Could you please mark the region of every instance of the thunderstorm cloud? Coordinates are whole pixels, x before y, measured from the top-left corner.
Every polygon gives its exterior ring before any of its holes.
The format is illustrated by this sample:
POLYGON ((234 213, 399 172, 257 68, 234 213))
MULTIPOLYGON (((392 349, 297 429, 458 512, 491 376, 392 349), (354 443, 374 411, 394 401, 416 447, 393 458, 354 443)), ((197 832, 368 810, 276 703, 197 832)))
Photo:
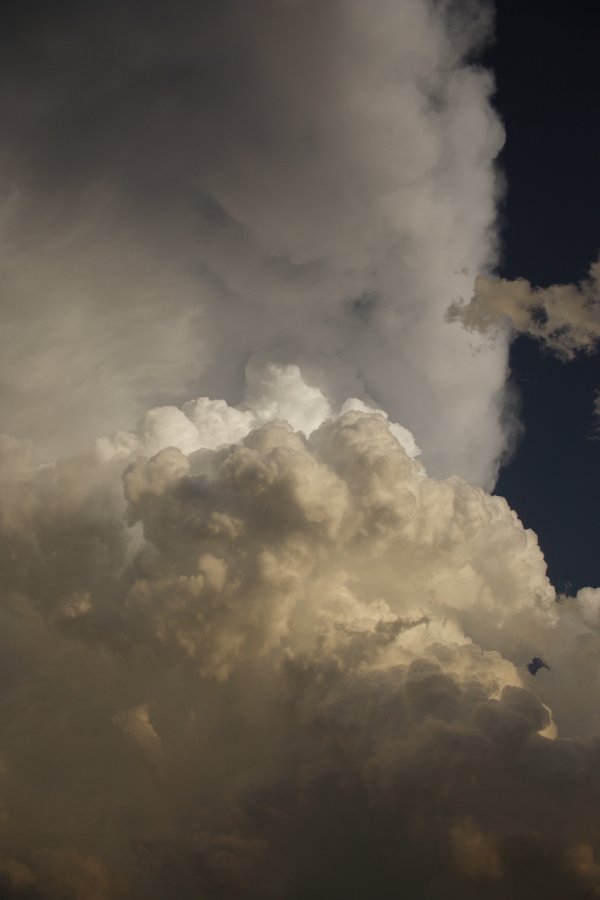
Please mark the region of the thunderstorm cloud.
POLYGON ((135 3, 110 1, 99 6, 88 2, 33 11, 25 26, 17 11, 7 20, 0 56, 2 121, 0 264, 4 318, 0 349, 4 431, 35 439, 37 458, 44 462, 118 428, 127 428, 152 405, 179 404, 201 392, 239 404, 245 366, 251 358, 296 365, 337 405, 350 396, 385 410, 414 433, 433 473, 458 474, 490 487, 510 436, 505 414, 506 340, 495 345, 446 325, 443 313, 454 299, 469 295, 476 274, 492 270, 496 260, 494 159, 503 142, 503 130, 488 101, 494 86, 489 72, 463 60, 473 57, 490 32, 491 12, 486 4, 395 0, 374 5, 366 0, 213 0, 135 3))
POLYGON ((585 342, 588 288, 542 290, 495 281, 497 184, 494 165, 504 134, 490 103, 492 77, 476 62, 494 24, 487 3, 434 0, 250 0, 109 3, 16 8, 6 17, 1 53, 0 278, 2 284, 0 489, 0 897, 7 900, 350 900, 569 897, 581 896, 600 880, 600 668, 600 589, 585 587, 574 597, 556 596, 537 540, 502 498, 488 493, 512 436, 506 393, 508 329, 491 342, 485 332, 501 311, 517 329, 563 335, 567 354, 585 342), (566 289, 579 325, 560 325, 566 289), (536 659, 550 661, 532 677, 527 667, 536 659), (467 329, 444 320, 450 306, 467 329))
MULTIPOLYGON (((534 533, 525 530, 506 502, 458 478, 431 479, 405 436, 381 414, 352 409, 326 418, 309 435, 280 420, 252 426, 239 438, 240 417, 257 415, 203 399, 186 406, 196 419, 194 443, 170 410, 153 410, 151 422, 167 415, 162 449, 145 433, 116 434, 69 458, 41 467, 32 464, 22 441, 3 440, 2 604, 2 884, 8 898, 267 897, 392 897, 400 890, 419 897, 531 896, 532 890, 554 898, 590 885, 600 866, 596 861, 599 752, 597 706, 600 592, 587 588, 576 598, 556 598, 534 533), (538 651, 554 664, 531 679, 526 665, 538 651), (238 440, 213 446, 228 426, 238 440)), ((272 403, 291 376, 286 369, 270 371, 272 403)), ((311 415, 316 400, 310 388, 302 399, 297 382, 297 415, 311 415)))

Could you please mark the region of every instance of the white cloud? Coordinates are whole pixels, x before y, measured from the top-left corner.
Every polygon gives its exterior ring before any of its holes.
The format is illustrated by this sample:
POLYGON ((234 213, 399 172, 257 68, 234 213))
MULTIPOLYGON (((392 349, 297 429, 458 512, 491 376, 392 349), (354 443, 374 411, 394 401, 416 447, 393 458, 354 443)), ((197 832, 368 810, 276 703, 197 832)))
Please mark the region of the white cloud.
POLYGON ((231 407, 223 400, 214 400, 204 397, 185 402, 180 409, 173 406, 152 408, 144 417, 140 434, 121 432, 95 440, 93 447, 100 460, 126 458, 136 451, 151 455, 168 447, 174 447, 187 454, 200 449, 216 449, 220 446, 241 441, 252 430, 263 424, 278 420, 285 421, 307 437, 329 418, 334 418, 351 409, 380 414, 388 425, 390 431, 412 459, 421 453, 411 433, 402 426, 392 422, 383 410, 375 409, 357 398, 344 401, 338 410, 331 407, 321 390, 306 383, 298 366, 292 364, 282 365, 254 361, 247 367, 245 397, 242 407, 231 407))
POLYGON ((0 258, 4 322, 0 350, 5 430, 33 439, 46 461, 117 429, 128 429, 149 407, 176 407, 193 394, 224 397, 230 406, 240 405, 244 368, 255 356, 301 367, 316 390, 334 407, 351 395, 399 420, 414 433, 432 472, 461 474, 480 484, 491 484, 507 438, 502 412, 507 348, 447 327, 443 314, 454 297, 465 296, 478 272, 489 271, 495 261, 495 158, 503 141, 502 129, 488 101, 493 88, 490 74, 468 63, 491 27, 489 6, 397 0, 373 8, 367 0, 233 2, 225 7, 205 1, 173 4, 167 22, 153 6, 142 13, 130 4, 105 3, 102 26, 86 7, 76 17, 60 10, 30 22, 26 35, 15 34, 3 65, 10 68, 3 97, 4 144, 3 185, 12 198, 2 222, 0 258), (57 40, 65 52, 57 64, 57 40))

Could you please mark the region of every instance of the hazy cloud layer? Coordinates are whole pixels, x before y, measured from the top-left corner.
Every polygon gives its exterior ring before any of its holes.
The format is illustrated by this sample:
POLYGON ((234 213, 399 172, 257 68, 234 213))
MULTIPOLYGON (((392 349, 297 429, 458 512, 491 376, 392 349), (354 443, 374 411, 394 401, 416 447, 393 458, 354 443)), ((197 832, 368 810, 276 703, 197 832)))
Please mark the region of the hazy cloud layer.
POLYGON ((42 6, 7 18, 2 39, 0 105, 2 112, 0 271, 4 323, 0 351, 5 431, 34 439, 45 460, 117 428, 131 428, 147 408, 205 393, 239 403, 245 366, 252 357, 299 365, 335 406, 351 395, 386 411, 413 431, 433 472, 463 474, 477 483, 491 483, 508 435, 501 419, 507 348, 447 327, 443 312, 455 298, 469 296, 475 275, 494 266, 495 158, 503 132, 489 104, 491 75, 467 63, 491 29, 488 4, 400 0, 373 5, 365 0, 237 0, 176 3, 115 3, 42 6))
POLYGON ((510 280, 481 276, 476 279, 474 293, 469 303, 455 302, 449 308, 447 320, 461 322, 467 330, 481 333, 504 333, 507 327, 515 334, 525 334, 538 340, 560 357, 570 359, 579 351, 591 353, 596 350, 600 339, 600 262, 594 262, 590 269, 589 277, 577 285, 553 285, 546 288, 535 288, 525 279, 510 280))
MULTIPOLYGON (((108 437, 90 450, 41 469, 30 465, 28 445, 3 437, 0 657, 2 661, 0 871, 3 896, 18 900, 103 900, 148 898, 391 897, 453 898, 577 896, 600 876, 599 775, 598 720, 600 597, 593 588, 556 600, 537 541, 502 500, 455 478, 437 482, 403 449, 383 416, 352 410, 304 435, 283 422, 265 423, 232 445, 212 448, 222 425, 256 413, 206 400, 190 404, 200 447, 189 453, 168 445, 153 456, 141 455, 147 433, 108 437), (552 666, 532 678, 525 666, 537 654, 552 666)), ((257 406, 276 408, 290 384, 297 416, 308 420, 318 399, 293 370, 267 370, 257 406)))

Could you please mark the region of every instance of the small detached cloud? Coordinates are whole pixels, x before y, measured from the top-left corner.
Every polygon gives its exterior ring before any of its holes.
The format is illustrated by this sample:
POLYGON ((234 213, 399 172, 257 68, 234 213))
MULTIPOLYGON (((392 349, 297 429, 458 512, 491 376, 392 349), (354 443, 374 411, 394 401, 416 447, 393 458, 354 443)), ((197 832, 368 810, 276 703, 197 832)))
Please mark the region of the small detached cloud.
POLYGON ((476 279, 474 293, 469 302, 457 301, 450 306, 446 316, 447 322, 459 321, 468 331, 493 334, 508 328, 514 333, 527 335, 538 340, 551 351, 563 359, 572 359, 578 352, 591 353, 596 350, 600 339, 600 260, 591 265, 588 278, 575 285, 556 284, 546 288, 535 288, 525 279, 510 280, 481 276, 476 279))

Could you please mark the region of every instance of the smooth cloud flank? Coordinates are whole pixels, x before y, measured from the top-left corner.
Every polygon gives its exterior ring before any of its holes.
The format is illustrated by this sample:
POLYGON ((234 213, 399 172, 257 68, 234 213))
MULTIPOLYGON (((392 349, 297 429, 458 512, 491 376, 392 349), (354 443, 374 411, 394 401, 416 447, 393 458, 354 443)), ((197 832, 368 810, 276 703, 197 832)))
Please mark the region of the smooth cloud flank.
POLYGON ((459 321, 468 331, 495 334, 509 327, 515 334, 525 334, 538 340, 559 357, 570 360, 579 352, 593 353, 597 348, 600 337, 600 262, 596 261, 590 268, 589 277, 577 285, 555 285, 545 288, 535 288, 525 279, 510 280, 481 276, 476 279, 474 293, 468 304, 457 302, 451 305, 447 314, 448 321, 459 321))
MULTIPOLYGON (((31 447, 11 438, 2 438, 2 580, 5 592, 0 625, 3 690, 0 712, 0 881, 4 896, 13 900, 136 900, 144 898, 392 897, 561 897, 590 889, 600 870, 599 781, 598 707, 600 627, 599 591, 587 588, 574 598, 555 598, 537 542, 503 501, 457 478, 434 480, 404 448, 383 416, 353 409, 322 421, 322 400, 292 368, 257 370, 243 411, 206 399, 185 405, 197 435, 185 452, 174 445, 143 455, 161 428, 106 439, 85 452, 42 468, 30 465, 31 447), (316 430, 296 431, 284 421, 256 422, 258 408, 278 414, 292 395, 298 423, 316 418, 316 430), (532 678, 525 665, 538 653, 552 666, 532 678), (223 431, 241 429, 236 443, 222 445, 223 431)), ((183 447, 191 439, 171 410, 166 419, 183 447)))
POLYGON ((470 63, 489 33, 492 14, 487 4, 399 0, 373 5, 365 0, 236 0, 226 3, 176 1, 166 16, 163 4, 85 3, 31 14, 25 31, 18 15, 7 21, 0 64, 4 72, 0 94, 4 134, 0 187, 4 192, 0 262, 4 318, 0 352, 5 431, 32 438, 45 461, 117 428, 129 429, 146 409, 205 393, 239 404, 244 367, 252 357, 299 365, 335 407, 350 395, 386 411, 411 429, 436 475, 461 474, 478 484, 491 484, 508 436, 502 419, 507 350, 447 327, 443 313, 454 297, 467 295, 477 272, 489 271, 495 262, 495 158, 503 141, 502 129, 490 106, 491 76, 470 63))

